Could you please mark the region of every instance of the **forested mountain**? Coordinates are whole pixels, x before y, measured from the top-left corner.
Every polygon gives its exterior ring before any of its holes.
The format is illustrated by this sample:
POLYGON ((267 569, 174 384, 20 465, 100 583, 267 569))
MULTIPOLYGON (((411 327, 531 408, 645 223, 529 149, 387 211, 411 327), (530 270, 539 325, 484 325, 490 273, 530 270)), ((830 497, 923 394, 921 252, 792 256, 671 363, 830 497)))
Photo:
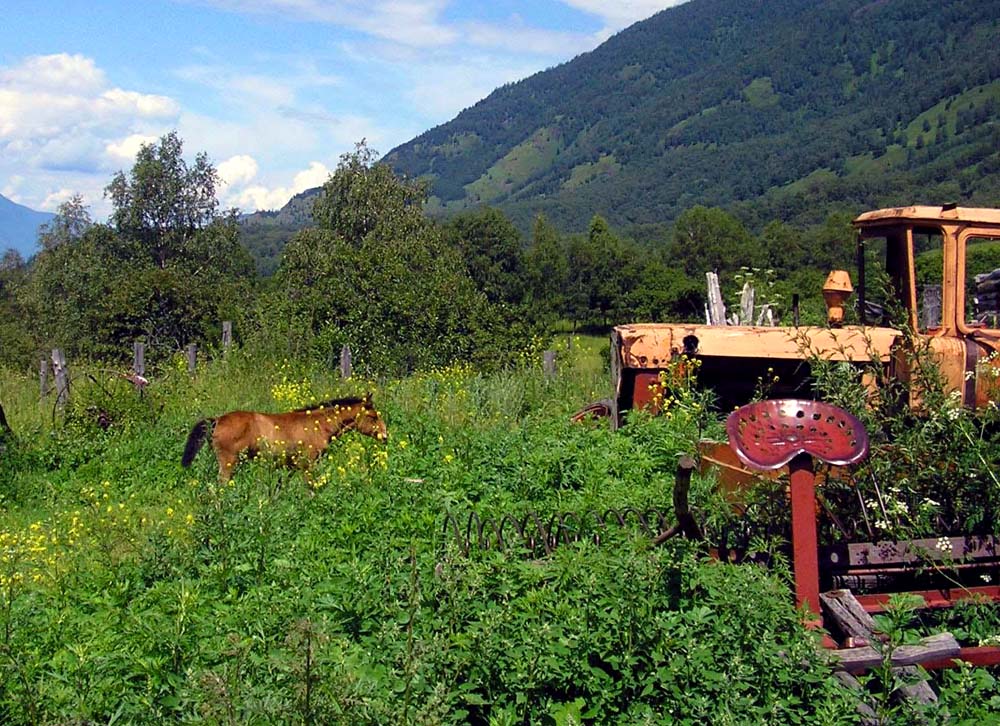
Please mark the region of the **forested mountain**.
POLYGON ((539 212, 563 230, 583 230, 595 213, 620 229, 669 224, 693 205, 724 206, 754 229, 774 219, 805 225, 821 222, 829 212, 903 203, 955 201, 979 205, 1000 205, 1000 127, 996 122, 1000 90, 1000 0, 693 0, 629 27, 593 51, 560 66, 499 89, 452 120, 391 151, 384 159, 402 174, 431 180, 432 210, 448 214, 485 203, 500 208, 525 230, 539 212))
POLYGON ((14 202, 0 195, 0 255, 7 249, 14 249, 24 258, 28 258, 36 252, 36 242, 39 227, 53 218, 53 213, 39 212, 14 202))
POLYGON ((265 275, 270 275, 277 269, 282 250, 287 242, 296 231, 313 225, 312 207, 321 190, 318 186, 295 195, 279 211, 260 211, 240 217, 241 239, 254 258, 259 272, 265 275))

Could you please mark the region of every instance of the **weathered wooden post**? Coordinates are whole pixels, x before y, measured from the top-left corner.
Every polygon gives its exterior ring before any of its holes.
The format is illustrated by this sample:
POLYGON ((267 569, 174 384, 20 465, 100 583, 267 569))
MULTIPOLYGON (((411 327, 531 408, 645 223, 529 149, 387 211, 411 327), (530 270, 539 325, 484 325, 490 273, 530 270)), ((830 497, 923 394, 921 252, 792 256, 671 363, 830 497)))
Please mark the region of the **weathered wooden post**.
POLYGON ((133 364, 132 369, 135 374, 139 376, 145 376, 144 359, 144 351, 145 347, 143 342, 135 340, 133 348, 133 364))
POLYGON ((345 380, 350 378, 352 374, 352 367, 351 352, 349 347, 346 343, 342 348, 340 358, 340 369, 341 377, 345 380))
POLYGON ((752 284, 748 280, 742 289, 740 305, 740 312, 738 324, 743 325, 752 325, 754 321, 755 297, 755 290, 752 284))
POLYGON ((44 400, 48 392, 48 361, 44 358, 40 358, 39 371, 40 399, 44 400))
POLYGON ((69 378, 68 371, 64 354, 60 349, 53 349, 51 356, 55 381, 57 399, 56 404, 59 409, 64 409, 69 397, 69 378))
POLYGON ((556 351, 552 350, 545 350, 543 353, 543 371, 546 379, 550 380, 555 377, 557 371, 556 366, 556 351))
POLYGON ((942 285, 927 285, 922 288, 921 311, 921 321, 923 329, 927 330, 940 327, 941 323, 942 291, 942 285))
POLYGON ((188 368, 189 374, 194 375, 196 371, 197 361, 197 344, 192 343, 188 345, 186 350, 187 354, 188 368))
POLYGON ((709 325, 726 325, 726 309, 722 298, 718 275, 713 272, 707 272, 706 276, 708 292, 707 321, 709 325))
POLYGON ((228 351, 232 343, 232 321, 223 321, 222 326, 222 346, 224 352, 228 351))

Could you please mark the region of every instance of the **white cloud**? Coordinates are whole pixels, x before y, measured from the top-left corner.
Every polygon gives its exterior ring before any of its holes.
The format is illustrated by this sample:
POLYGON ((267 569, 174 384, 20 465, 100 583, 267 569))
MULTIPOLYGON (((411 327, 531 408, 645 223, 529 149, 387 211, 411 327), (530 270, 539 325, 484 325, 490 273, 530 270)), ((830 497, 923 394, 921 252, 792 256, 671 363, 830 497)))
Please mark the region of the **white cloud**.
POLYGON ((441 21, 440 16, 448 4, 448 0, 202 0, 206 4, 233 12, 271 15, 341 26, 363 32, 372 36, 416 47, 430 47, 450 44, 456 40, 458 32, 441 21))
POLYGON ((295 91, 298 84, 287 78, 270 77, 260 74, 242 73, 218 64, 189 66, 178 69, 176 75, 184 80, 198 84, 210 89, 226 101, 246 107, 257 108, 263 105, 272 107, 294 103, 295 91))
POLYGON ((244 154, 234 156, 218 164, 217 171, 222 181, 229 186, 237 187, 245 185, 255 178, 259 168, 255 159, 249 155, 244 154))
POLYGON ((111 141, 106 145, 105 150, 109 157, 121 164, 128 164, 134 161, 138 153, 142 146, 154 143, 158 139, 154 136, 145 134, 132 134, 117 141, 111 141))
POLYGON ((537 69, 527 62, 519 64, 511 60, 485 56, 473 58, 465 57, 465 62, 449 64, 444 62, 424 65, 413 71, 409 88, 405 93, 410 103, 424 115, 431 118, 450 118, 482 99, 498 87, 525 77, 537 69))
POLYGON ((522 56, 529 54, 566 58, 567 55, 575 55, 591 49, 596 45, 594 36, 582 33, 555 31, 531 27, 523 23, 520 18, 514 17, 509 25, 500 25, 489 23, 468 23, 463 26, 463 41, 478 47, 502 49, 510 53, 522 56))
POLYGON ((42 208, 46 210, 55 210, 63 203, 74 197, 78 192, 73 189, 63 187, 49 194, 42 203, 42 208))
POLYGON ((296 194, 307 189, 319 186, 326 182, 332 173, 324 164, 313 161, 308 168, 297 173, 293 180, 293 194, 296 194))
POLYGON ((682 4, 688 0, 614 0, 610 2, 606 0, 560 0, 565 4, 578 10, 597 16, 603 20, 610 30, 615 31, 625 27, 637 21, 645 19, 666 8, 682 4))
POLYGON ((424 47, 442 46, 453 43, 458 37, 456 30, 441 24, 437 17, 448 3, 434 0, 391 0, 386 2, 376 2, 371 4, 371 15, 362 18, 357 27, 374 36, 411 46, 424 47))
POLYGON ((158 118, 176 115, 179 110, 177 103, 172 99, 159 95, 144 94, 115 88, 102 92, 98 101, 99 108, 106 112, 121 113, 143 117, 158 118))
POLYGON ((179 111, 179 105, 171 98, 112 86, 103 71, 89 58, 79 55, 56 54, 25 58, 15 65, 0 68, 0 177, 16 173, 29 180, 19 188, 25 203, 36 208, 52 209, 58 204, 71 174, 82 192, 101 190, 106 180, 87 177, 120 168, 122 162, 133 158, 139 142, 153 139, 171 128, 179 111))
POLYGON ((28 57, 17 67, 0 69, 0 86, 35 90, 68 91, 78 94, 94 93, 105 87, 106 80, 103 72, 97 68, 93 60, 79 54, 73 55, 63 53, 50 55, 28 57))
POLYGON ((322 162, 312 161, 307 168, 296 173, 289 186, 269 187, 263 184, 239 187, 250 182, 256 175, 256 161, 250 156, 232 158, 219 165, 220 176, 223 176, 223 166, 234 162, 226 168, 226 173, 242 174, 238 182, 231 182, 232 188, 224 190, 222 196, 223 206, 234 206, 244 211, 265 210, 276 210, 285 205, 292 196, 308 189, 320 186, 329 178, 331 171, 322 162), (254 174, 246 176, 252 168, 254 174))

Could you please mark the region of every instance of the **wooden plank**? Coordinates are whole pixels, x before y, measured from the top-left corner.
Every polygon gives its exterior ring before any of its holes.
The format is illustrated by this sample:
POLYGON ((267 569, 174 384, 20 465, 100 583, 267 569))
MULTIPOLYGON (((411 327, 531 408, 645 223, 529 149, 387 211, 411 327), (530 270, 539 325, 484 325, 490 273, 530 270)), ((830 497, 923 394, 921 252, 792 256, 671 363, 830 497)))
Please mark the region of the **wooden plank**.
POLYGON ((556 350, 545 350, 543 353, 543 371, 546 379, 551 379, 555 378, 557 370, 556 365, 556 350))
POLYGON ((837 626, 845 635, 863 639, 867 641, 873 639, 876 629, 874 620, 849 590, 842 589, 825 592, 820 594, 820 600, 825 615, 835 622, 837 626))
POLYGON ((957 661, 963 661, 975 666, 983 667, 1000 665, 1000 647, 992 646, 970 646, 961 648, 961 652, 957 658, 950 658, 936 659, 922 662, 921 666, 928 670, 934 669, 954 667, 957 661))
POLYGON ((44 401, 45 398, 48 392, 48 363, 45 357, 40 359, 39 370, 40 399, 44 401))
POLYGON ((741 292, 739 325, 753 325, 754 321, 753 315, 755 307, 755 291, 750 282, 746 282, 741 292))
POLYGON ((921 291, 921 321, 922 327, 924 330, 940 327, 942 306, 942 285, 925 285, 921 291))
MULTIPOLYGON (((937 700, 936 694, 914 666, 905 664, 902 660, 908 657, 918 657, 917 662, 931 661, 946 657, 953 657, 953 651, 960 649, 958 643, 949 632, 924 640, 921 644, 933 646, 929 649, 919 650, 920 646, 901 646, 892 653, 892 663, 899 666, 897 674, 905 680, 910 681, 898 689, 900 697, 918 703, 930 703, 937 700)), ((847 636, 869 642, 879 637, 874 619, 849 590, 835 590, 819 594, 824 612, 839 628, 847 636)), ((850 648, 833 651, 843 667, 849 671, 860 672, 882 664, 882 653, 869 645, 859 648, 850 648)))
MULTIPOLYGON (((902 645, 895 648, 890 655, 890 662, 893 667, 912 666, 927 661, 959 657, 961 649, 957 641, 951 633, 939 633, 922 639, 917 645, 902 645)), ((870 646, 863 647, 842 649, 831 651, 837 665, 852 673, 860 672, 883 665, 883 652, 870 646)))
POLYGON ((144 356, 145 346, 143 342, 139 341, 135 341, 133 347, 133 364, 132 368, 133 372, 139 376, 145 376, 144 356))
POLYGON ((839 681, 850 689, 858 692, 858 698, 856 708, 857 712, 862 718, 862 723, 866 726, 878 724, 876 713, 872 707, 865 701, 863 696, 864 690, 857 678, 845 671, 837 671, 832 675, 839 681))
POLYGON ((340 358, 340 374, 342 379, 349 379, 352 374, 352 361, 351 352, 349 347, 346 343, 342 348, 340 358))
POLYGON ((950 567, 960 567, 1000 561, 1000 549, 994 536, 957 536, 955 537, 927 538, 899 541, 866 542, 834 545, 822 548, 820 556, 824 569, 839 574, 862 574, 868 571, 883 571, 905 569, 934 562, 943 563, 950 567))

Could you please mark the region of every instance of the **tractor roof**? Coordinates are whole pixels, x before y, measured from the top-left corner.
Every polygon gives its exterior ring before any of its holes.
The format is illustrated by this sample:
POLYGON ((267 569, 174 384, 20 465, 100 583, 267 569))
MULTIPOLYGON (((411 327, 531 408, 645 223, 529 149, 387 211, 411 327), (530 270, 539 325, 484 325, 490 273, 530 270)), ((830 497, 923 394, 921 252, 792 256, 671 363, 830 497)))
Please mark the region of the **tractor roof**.
POLYGON ((857 217, 852 223, 857 227, 880 226, 897 223, 963 223, 981 225, 993 225, 1000 226, 1000 209, 961 207, 949 204, 942 206, 913 206, 888 208, 866 212, 857 217))

